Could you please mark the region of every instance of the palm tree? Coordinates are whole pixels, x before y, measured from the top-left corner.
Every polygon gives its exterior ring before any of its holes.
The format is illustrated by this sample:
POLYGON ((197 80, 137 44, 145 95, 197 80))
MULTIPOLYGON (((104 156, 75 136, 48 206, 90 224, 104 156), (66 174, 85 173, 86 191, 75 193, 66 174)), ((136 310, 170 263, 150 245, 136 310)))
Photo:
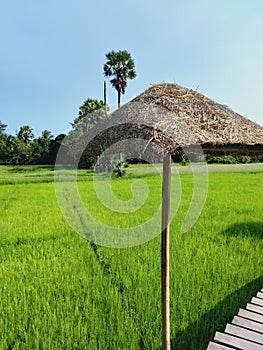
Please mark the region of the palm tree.
POLYGON ((118 109, 120 106, 120 102, 121 94, 124 94, 127 86, 127 79, 134 79, 136 76, 134 60, 131 57, 130 53, 125 50, 117 52, 113 50, 106 54, 107 61, 104 67, 104 75, 110 77, 114 77, 110 81, 113 87, 117 90, 118 96, 118 109))

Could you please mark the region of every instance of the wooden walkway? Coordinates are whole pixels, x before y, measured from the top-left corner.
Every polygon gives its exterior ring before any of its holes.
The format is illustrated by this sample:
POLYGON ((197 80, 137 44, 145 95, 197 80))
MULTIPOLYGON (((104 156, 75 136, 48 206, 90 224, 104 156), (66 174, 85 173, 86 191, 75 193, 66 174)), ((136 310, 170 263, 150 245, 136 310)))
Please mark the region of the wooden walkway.
POLYGON ((254 350, 263 350, 263 289, 257 293, 257 296, 252 298, 251 302, 247 304, 246 309, 240 309, 237 316, 235 316, 231 323, 226 326, 224 333, 216 332, 213 342, 209 343, 207 350, 227 350, 231 349, 254 350))

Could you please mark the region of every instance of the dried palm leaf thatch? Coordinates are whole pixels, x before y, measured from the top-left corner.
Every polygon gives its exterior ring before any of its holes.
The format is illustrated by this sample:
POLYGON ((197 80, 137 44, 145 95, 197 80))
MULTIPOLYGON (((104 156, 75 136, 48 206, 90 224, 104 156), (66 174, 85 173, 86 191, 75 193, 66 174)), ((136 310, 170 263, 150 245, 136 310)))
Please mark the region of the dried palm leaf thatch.
MULTIPOLYGON (((140 101, 146 104, 154 104, 162 106, 173 112, 178 117, 189 127, 198 139, 201 144, 210 143, 219 145, 228 144, 244 144, 248 145, 263 144, 263 127, 236 113, 229 108, 225 106, 215 102, 196 91, 182 87, 176 84, 157 84, 152 86, 132 101, 136 102, 140 101)), ((167 120, 168 123, 174 120, 167 120)))
MULTIPOLYGON (((177 152, 178 149, 192 146, 197 144, 222 147, 221 146, 263 145, 263 127, 245 118, 223 105, 217 103, 197 92, 190 89, 184 88, 176 84, 168 84, 167 83, 153 85, 137 97, 114 112, 104 121, 98 124, 85 135, 76 146, 77 148, 85 146, 86 154, 96 155, 100 154, 117 142, 123 140, 138 138, 145 140, 149 143, 153 143, 156 147, 156 151, 165 150, 171 154, 177 152)), ((126 151, 127 142, 119 145, 120 151, 126 151)))

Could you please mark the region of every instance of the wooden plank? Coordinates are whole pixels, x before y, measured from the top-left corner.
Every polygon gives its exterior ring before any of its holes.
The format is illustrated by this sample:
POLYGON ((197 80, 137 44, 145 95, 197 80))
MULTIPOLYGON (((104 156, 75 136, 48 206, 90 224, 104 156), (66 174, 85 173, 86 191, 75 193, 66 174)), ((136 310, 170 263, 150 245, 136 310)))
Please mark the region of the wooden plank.
POLYGON ((244 339, 238 338, 234 336, 228 334, 217 332, 216 333, 214 339, 215 341, 220 342, 227 345, 231 345, 232 346, 242 350, 263 350, 263 345, 257 344, 244 339))
POLYGON ((263 307, 249 303, 248 303, 246 307, 247 310, 255 312, 259 314, 263 315, 263 307))
POLYGON ((263 299, 255 297, 253 297, 251 301, 251 303, 261 306, 263 306, 263 299))
POLYGON ((223 345, 217 343, 211 342, 210 341, 207 349, 208 350, 230 350, 234 349, 234 348, 223 345))
POLYGON ((256 331, 260 333, 263 333, 263 324, 256 322, 253 321, 242 317, 237 316, 235 316, 231 323, 245 328, 248 329, 256 331))
POLYGON ((241 309, 240 308, 238 315, 239 316, 255 321, 263 324, 263 316, 253 312, 247 310, 241 309))
POLYGON ((249 340, 253 342, 261 344, 263 347, 263 334, 258 333, 254 331, 248 330, 244 328, 235 325, 229 324, 227 324, 225 331, 225 333, 227 333, 244 339, 249 340))
POLYGON ((227 324, 225 329, 225 333, 217 332, 215 334, 214 341, 209 342, 207 350, 220 350, 229 349, 252 350, 263 350, 263 287, 260 292, 257 293, 256 297, 252 297, 251 302, 247 304, 246 309, 239 309, 238 315, 234 317, 231 324, 227 324))

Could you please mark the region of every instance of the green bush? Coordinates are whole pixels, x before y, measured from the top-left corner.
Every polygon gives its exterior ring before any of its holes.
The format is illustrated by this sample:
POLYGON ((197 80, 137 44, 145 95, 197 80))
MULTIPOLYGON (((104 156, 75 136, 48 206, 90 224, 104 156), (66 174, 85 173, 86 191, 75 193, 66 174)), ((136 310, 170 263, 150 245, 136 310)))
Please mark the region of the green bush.
POLYGON ((243 156, 238 157, 238 163, 240 163, 245 164, 250 163, 252 162, 251 157, 246 155, 241 155, 243 156))
POLYGON ((214 163, 221 164, 238 164, 236 163, 242 164, 246 164, 258 161, 259 163, 260 159, 256 158, 257 159, 252 159, 250 156, 246 155, 236 156, 236 157, 228 155, 229 156, 208 156, 207 159, 207 163, 210 164, 214 163))
POLYGON ((207 163, 209 164, 213 163, 222 164, 233 164, 237 163, 236 158, 232 156, 209 156, 211 157, 207 157, 207 163))

